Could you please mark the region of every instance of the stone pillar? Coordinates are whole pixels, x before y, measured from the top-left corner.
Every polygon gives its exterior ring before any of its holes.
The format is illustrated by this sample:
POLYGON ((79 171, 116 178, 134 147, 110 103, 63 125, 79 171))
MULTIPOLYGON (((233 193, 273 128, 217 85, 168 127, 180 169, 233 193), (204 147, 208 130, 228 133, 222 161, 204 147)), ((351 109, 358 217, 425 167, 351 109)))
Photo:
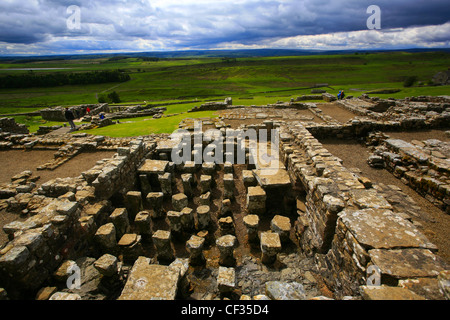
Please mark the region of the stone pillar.
POLYGON ((123 256, 124 261, 127 262, 134 262, 137 258, 143 254, 143 249, 141 243, 141 236, 136 234, 124 234, 119 241, 118 244, 119 249, 123 256))
POLYGON ((215 170, 216 170, 214 162, 204 162, 202 165, 202 169, 203 173, 207 175, 211 175, 214 174, 215 170))
POLYGON ((116 229, 117 238, 120 239, 123 235, 129 231, 130 227, 127 209, 123 208, 118 208, 113 211, 113 212, 109 217, 109 221, 113 223, 116 229))
POLYGON ((233 199, 234 197, 234 178, 232 173, 228 173, 230 174, 224 174, 223 180, 224 184, 224 198, 233 199))
POLYGON ((193 176, 191 173, 186 173, 181 175, 182 182, 184 194, 190 198, 193 194, 192 190, 193 176))
POLYGON ((236 262, 233 253, 235 247, 236 241, 236 237, 232 235, 228 234, 219 238, 216 240, 216 244, 218 248, 220 253, 219 262, 220 265, 229 267, 235 265, 236 262))
POLYGON ((275 215, 273 219, 271 221, 271 230, 274 232, 279 234, 280 240, 281 242, 285 242, 290 239, 289 238, 291 226, 290 219, 287 217, 279 215, 275 215))
POLYGON ((142 193, 144 194, 148 194, 149 193, 152 191, 150 183, 146 174, 140 174, 139 177, 140 184, 142 193))
POLYGON ((202 205, 198 207, 197 208, 197 219, 198 223, 197 228, 200 230, 207 229, 209 226, 211 220, 210 213, 210 209, 209 205, 202 205))
POLYGON ((233 172, 233 165, 232 163, 234 162, 225 162, 224 165, 224 173, 227 174, 232 174, 233 172))
POLYGON ((254 175, 253 174, 252 170, 244 170, 242 171, 244 186, 247 188, 251 186, 256 186, 256 179, 254 175))
POLYGON ((169 262, 174 260, 175 259, 173 249, 171 245, 171 235, 170 231, 158 230, 153 234, 152 238, 156 248, 157 252, 157 257, 158 261, 169 262))
POLYGON ((189 208, 190 207, 185 207, 181 212, 181 218, 182 230, 186 231, 190 231, 194 229, 194 218, 193 209, 189 208))
POLYGON ((233 214, 232 213, 231 208, 231 200, 229 199, 224 199, 223 201, 222 199, 221 209, 220 207, 219 217, 222 217, 233 214))
POLYGON ((127 210, 129 217, 130 220, 134 220, 136 214, 142 210, 142 199, 141 192, 137 191, 129 191, 126 195, 126 204, 127 210))
POLYGON ((248 240, 251 244, 252 243, 258 242, 259 238, 258 235, 259 217, 256 215, 248 215, 243 218, 244 225, 245 225, 247 229, 247 234, 248 240))
POLYGON ((112 253, 116 248, 117 242, 116 229, 113 223, 108 223, 99 227, 94 237, 96 241, 104 251, 112 253))
POLYGON ((250 187, 248 188, 247 199, 247 210, 249 214, 262 214, 266 212, 266 194, 264 190, 259 186, 255 186, 257 187, 250 187))
POLYGON ((190 259, 189 257, 190 263, 191 265, 196 266, 205 264, 206 260, 203 254, 203 248, 205 240, 204 238, 199 237, 195 235, 192 235, 190 239, 186 242, 186 247, 188 251, 190 254, 190 259))
POLYGON ((231 268, 224 267, 220 266, 222 267, 219 267, 219 271, 217 281, 218 289, 220 293, 225 295, 228 294, 235 289, 235 284, 236 280, 235 269, 230 267, 231 268))
POLYGON ((211 189, 211 183, 212 179, 210 175, 201 175, 200 180, 200 181, 199 185, 201 193, 203 194, 210 191, 211 189))
POLYGON ((152 233, 151 226, 151 215, 149 211, 140 211, 136 216, 134 222, 137 230, 139 234, 143 236, 144 238, 148 238, 151 234, 152 233))
POLYGON ((200 206, 201 205, 207 205, 209 206, 211 201, 210 196, 211 198, 211 193, 209 192, 205 192, 207 193, 202 194, 199 199, 200 206))
POLYGON ((228 216, 226 217, 220 218, 218 222, 220 231, 222 235, 230 234, 234 234, 234 223, 232 217, 228 216))
POLYGON ((182 213, 178 211, 171 211, 167 212, 167 217, 169 221, 170 227, 171 230, 174 235, 178 235, 181 233, 182 229, 182 213))
POLYGON ((162 193, 163 193, 165 197, 168 197, 172 195, 172 174, 167 172, 166 173, 158 175, 158 179, 160 183, 162 193))
POLYGON ((261 259, 264 264, 271 264, 275 262, 277 257, 277 255, 281 250, 281 242, 278 234, 277 233, 269 232, 262 232, 260 241, 261 243, 262 258, 261 259))
POLYGON ((162 218, 164 215, 162 209, 164 194, 161 192, 152 192, 148 194, 147 195, 146 199, 147 207, 151 213, 151 217, 154 218, 162 218))
POLYGON ((172 196, 172 203, 174 210, 178 211, 182 211, 184 208, 188 206, 188 198, 185 194, 181 193, 179 193, 177 194, 172 196))

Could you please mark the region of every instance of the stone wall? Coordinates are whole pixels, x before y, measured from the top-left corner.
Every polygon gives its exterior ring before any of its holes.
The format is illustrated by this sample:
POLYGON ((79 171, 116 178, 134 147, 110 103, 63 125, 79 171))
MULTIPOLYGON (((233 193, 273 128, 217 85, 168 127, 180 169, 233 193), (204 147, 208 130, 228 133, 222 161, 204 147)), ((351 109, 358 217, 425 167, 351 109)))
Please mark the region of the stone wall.
POLYGON ((0 132, 7 133, 28 134, 29 130, 27 129, 26 125, 16 123, 14 118, 0 118, 0 132))
MULTIPOLYGON (((93 244, 93 238, 98 226, 103 225, 113 208, 109 200, 113 195, 130 190, 134 186, 137 168, 152 145, 148 147, 141 139, 130 141, 128 145, 118 148, 116 153, 112 158, 99 161, 97 166, 77 177, 51 180, 37 188, 31 176, 31 172, 25 172, 14 180, 10 185, 11 194, 5 194, 8 199, 2 203, 10 212, 25 213, 29 214, 29 218, 12 222, 3 227, 3 231, 7 233, 10 241, 0 249, 0 286, 6 289, 10 298, 19 299, 32 295, 47 281, 61 278, 64 282, 70 274, 66 269, 60 277, 57 268, 61 269, 68 260, 88 256, 99 256, 93 244)), ((93 138, 81 135, 79 140, 89 144, 88 140, 93 138)), ((71 137, 66 140, 76 146, 76 138, 71 137)), ((36 137, 44 143, 44 139, 36 137)), ((96 143, 101 144, 105 139, 96 143)), ((41 143, 35 142, 36 147, 41 143)), ((2 189, 3 194, 8 190, 2 189)))
POLYGON ((438 287, 438 275, 449 267, 434 254, 437 249, 411 222, 408 218, 387 201, 379 191, 341 165, 340 160, 333 156, 301 125, 284 129, 282 135, 282 148, 284 160, 290 173, 306 192, 306 207, 298 210, 299 216, 296 225, 296 232, 302 248, 307 254, 314 256, 328 286, 334 290, 338 296, 353 295, 363 292, 368 296, 373 293, 366 285, 370 282, 373 268, 380 270, 380 288, 399 288, 403 296, 413 293, 433 300, 439 292, 438 287), (434 289, 429 292, 420 288, 426 280, 431 283, 434 289), (418 283, 417 287, 411 288, 410 283, 418 283))
POLYGON ((450 164, 449 160, 450 150, 450 144, 434 139, 422 141, 413 140, 413 144, 399 139, 387 139, 379 142, 381 145, 377 147, 373 154, 368 160, 369 165, 375 166, 379 166, 380 162, 377 165, 377 160, 381 160, 381 167, 385 168, 407 185, 445 212, 450 214, 450 164))

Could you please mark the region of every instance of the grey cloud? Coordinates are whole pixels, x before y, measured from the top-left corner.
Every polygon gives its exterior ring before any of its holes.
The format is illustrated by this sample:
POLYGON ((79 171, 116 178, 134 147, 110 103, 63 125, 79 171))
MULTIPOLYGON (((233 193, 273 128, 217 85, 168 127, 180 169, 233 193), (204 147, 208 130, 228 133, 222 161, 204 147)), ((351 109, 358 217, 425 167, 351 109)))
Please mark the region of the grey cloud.
MULTIPOLYGON (((374 0, 278 0, 204 1, 114 0, 95 1, 87 0, 58 0, 18 1, 0 2, 0 43, 24 44, 45 43, 45 47, 61 50, 65 44, 68 49, 79 50, 84 46, 89 49, 97 47, 101 50, 105 48, 116 48, 123 44, 125 51, 133 41, 154 41, 156 45, 166 44, 166 48, 171 49, 194 47, 213 48, 225 43, 240 43, 246 45, 266 43, 284 38, 366 30, 366 21, 369 16, 366 12, 368 6, 374 4, 374 0), (67 13, 66 8, 71 5, 78 5, 81 9, 82 19, 81 30, 68 30, 66 26, 67 13), (79 41, 79 45, 75 45, 74 41, 79 41)), ((382 8, 382 29, 405 28, 415 26, 439 25, 449 21, 450 9, 446 0, 379 0, 375 3, 382 8)), ((431 41, 448 41, 449 36, 433 30, 434 35, 423 35, 431 41)))

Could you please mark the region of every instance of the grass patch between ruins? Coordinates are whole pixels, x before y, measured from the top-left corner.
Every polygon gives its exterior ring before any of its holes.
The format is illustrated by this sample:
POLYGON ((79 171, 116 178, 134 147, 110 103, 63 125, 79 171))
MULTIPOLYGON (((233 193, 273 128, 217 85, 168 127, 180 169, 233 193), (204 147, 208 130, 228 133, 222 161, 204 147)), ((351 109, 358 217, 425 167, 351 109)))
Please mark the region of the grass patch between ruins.
POLYGON ((101 128, 91 129, 93 130, 77 131, 78 132, 84 132, 95 135, 102 135, 112 137, 127 137, 142 136, 152 134, 167 133, 171 133, 175 131, 182 120, 188 118, 213 118, 217 117, 214 111, 202 111, 186 114, 181 114, 173 116, 160 118, 161 119, 155 119, 148 117, 125 119, 120 119, 118 124, 113 125, 101 128))

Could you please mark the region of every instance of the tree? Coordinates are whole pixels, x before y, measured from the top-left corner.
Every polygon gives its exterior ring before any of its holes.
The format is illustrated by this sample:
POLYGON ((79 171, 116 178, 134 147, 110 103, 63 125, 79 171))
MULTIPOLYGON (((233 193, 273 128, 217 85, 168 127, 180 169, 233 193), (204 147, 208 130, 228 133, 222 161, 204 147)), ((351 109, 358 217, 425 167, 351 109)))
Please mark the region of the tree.
POLYGON ((411 76, 407 77, 404 81, 403 86, 405 87, 409 87, 413 86, 413 84, 417 81, 417 77, 415 76, 411 76))
POLYGON ((118 93, 115 92, 117 91, 113 91, 113 92, 107 95, 108 99, 110 102, 111 103, 120 103, 121 101, 118 93))

